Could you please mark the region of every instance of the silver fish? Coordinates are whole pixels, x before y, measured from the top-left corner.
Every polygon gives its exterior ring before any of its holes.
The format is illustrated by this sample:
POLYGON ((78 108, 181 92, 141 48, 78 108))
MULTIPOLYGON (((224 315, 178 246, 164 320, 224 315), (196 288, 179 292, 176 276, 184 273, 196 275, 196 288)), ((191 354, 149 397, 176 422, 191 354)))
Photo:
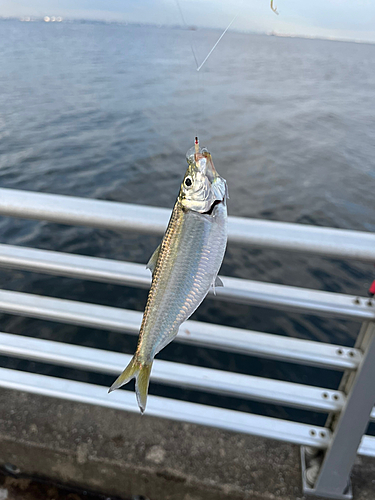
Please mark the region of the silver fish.
POLYGON ((227 209, 226 202, 228 195, 226 181, 216 172, 210 153, 205 149, 200 149, 197 137, 195 147, 190 149, 186 155, 188 166, 165 234, 161 243, 152 256, 147 266, 152 271, 152 282, 141 326, 137 348, 132 360, 111 387, 109 392, 119 388, 134 378, 137 399, 140 410, 144 412, 146 405, 149 379, 153 361, 156 354, 174 339, 181 324, 191 316, 204 299, 212 286, 223 286, 217 275, 223 260, 227 242, 227 209))

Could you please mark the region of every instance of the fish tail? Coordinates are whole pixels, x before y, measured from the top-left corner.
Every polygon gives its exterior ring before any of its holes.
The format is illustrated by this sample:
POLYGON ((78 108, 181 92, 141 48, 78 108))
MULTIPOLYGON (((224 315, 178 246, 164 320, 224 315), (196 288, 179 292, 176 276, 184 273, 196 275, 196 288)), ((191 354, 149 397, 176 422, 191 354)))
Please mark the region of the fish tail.
POLYGON ((128 383, 131 379, 136 378, 135 386, 137 401, 142 414, 145 410, 147 399, 149 380, 153 361, 146 363, 140 363, 135 354, 128 365, 119 377, 115 381, 110 388, 108 392, 111 392, 119 388, 128 383))

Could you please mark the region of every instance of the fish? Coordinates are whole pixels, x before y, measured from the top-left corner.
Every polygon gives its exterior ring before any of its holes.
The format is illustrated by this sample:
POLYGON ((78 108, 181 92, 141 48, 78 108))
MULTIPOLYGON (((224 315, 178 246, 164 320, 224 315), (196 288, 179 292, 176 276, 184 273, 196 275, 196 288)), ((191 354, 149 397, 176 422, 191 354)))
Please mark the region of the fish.
POLYGON ((175 338, 181 324, 191 316, 202 302, 212 287, 223 286, 218 274, 223 260, 227 244, 227 206, 228 190, 226 180, 217 173, 211 155, 206 148, 200 148, 198 138, 195 138, 195 145, 186 154, 188 166, 163 239, 149 260, 147 267, 152 273, 152 282, 142 320, 136 351, 129 364, 109 389, 109 393, 121 387, 134 378, 136 397, 141 413, 145 412, 151 369, 155 356, 175 338))

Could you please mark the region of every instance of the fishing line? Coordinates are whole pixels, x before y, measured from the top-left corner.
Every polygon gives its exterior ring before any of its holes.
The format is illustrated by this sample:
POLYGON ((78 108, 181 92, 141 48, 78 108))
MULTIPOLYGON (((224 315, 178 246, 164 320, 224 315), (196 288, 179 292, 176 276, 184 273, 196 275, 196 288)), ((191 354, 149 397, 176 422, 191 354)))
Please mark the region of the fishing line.
MULTIPOLYGON (((183 12, 180 5, 179 0, 175 0, 183 23, 185 28, 188 30, 188 26, 187 25, 184 17, 183 12)), ((199 65, 192 42, 189 40, 190 45, 194 60, 196 64, 197 69, 199 65)))
MULTIPOLYGON (((196 65, 196 71, 199 73, 221 40, 232 25, 240 13, 237 13, 215 43, 204 59, 201 64, 199 64, 196 55, 196 54, 192 43, 190 39, 189 42, 194 60, 196 65)), ((185 29, 189 29, 185 20, 181 6, 179 0, 175 0, 181 19, 185 29)), ((197 82, 197 91, 196 93, 198 101, 198 109, 199 107, 199 90, 200 78, 198 75, 197 82)), ((202 96, 202 106, 200 107, 203 111, 204 116, 204 96, 202 96)), ((204 86, 203 75, 202 77, 203 93, 204 91, 204 86)))
MULTIPOLYGON (((181 6, 179 0, 175 0, 183 25, 185 29, 185 30, 189 31, 189 29, 185 20, 181 6)), ((195 92, 197 108, 199 109, 199 98, 200 94, 199 89, 199 74, 196 79, 196 90, 195 92)), ((189 42, 191 50, 196 66, 197 69, 199 65, 190 35, 189 38, 189 42)), ((195 130, 194 132, 195 136, 198 136, 198 125, 195 121, 195 130)))
POLYGON ((197 71, 199 72, 213 52, 223 37, 234 22, 238 16, 240 14, 236 14, 232 20, 227 27, 220 36, 201 64, 197 67, 197 71))

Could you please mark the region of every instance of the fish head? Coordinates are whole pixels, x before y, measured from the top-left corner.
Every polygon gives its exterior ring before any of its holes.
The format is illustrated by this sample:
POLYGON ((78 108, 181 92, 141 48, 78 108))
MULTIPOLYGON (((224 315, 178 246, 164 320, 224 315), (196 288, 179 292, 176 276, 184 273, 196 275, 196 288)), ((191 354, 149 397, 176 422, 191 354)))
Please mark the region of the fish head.
POLYGON ((221 203, 226 204, 228 193, 226 182, 217 172, 214 166, 211 154, 204 148, 198 150, 198 153, 195 148, 191 148, 186 155, 188 166, 187 170, 180 188, 179 199, 183 207, 186 209, 205 214, 211 215, 215 206, 221 203))

